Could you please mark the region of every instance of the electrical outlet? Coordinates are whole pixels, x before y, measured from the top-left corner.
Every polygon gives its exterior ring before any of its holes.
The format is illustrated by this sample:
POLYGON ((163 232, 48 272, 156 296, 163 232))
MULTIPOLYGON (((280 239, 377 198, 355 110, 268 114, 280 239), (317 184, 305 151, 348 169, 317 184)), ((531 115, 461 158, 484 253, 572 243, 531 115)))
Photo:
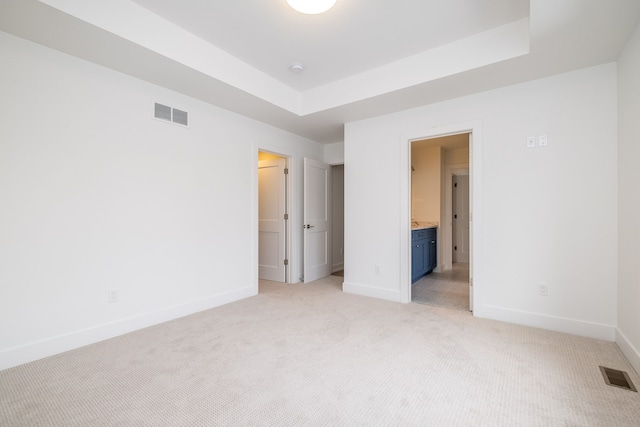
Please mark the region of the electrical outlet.
POLYGON ((381 274, 380 273, 380 266, 376 265, 375 267, 374 265, 374 273, 377 275, 381 274))
POLYGON ((541 296, 548 296, 549 290, 548 284, 542 282, 538 284, 538 295, 541 296))
POLYGON ((118 290, 116 289, 111 289, 109 290, 108 291, 108 303, 116 303, 118 300, 118 290))
POLYGON ((536 138, 533 136, 529 136, 527 139, 527 146, 528 148, 532 148, 536 147, 536 138))
POLYGON ((538 141, 539 146, 547 146, 548 144, 548 139, 547 135, 540 135, 538 141))

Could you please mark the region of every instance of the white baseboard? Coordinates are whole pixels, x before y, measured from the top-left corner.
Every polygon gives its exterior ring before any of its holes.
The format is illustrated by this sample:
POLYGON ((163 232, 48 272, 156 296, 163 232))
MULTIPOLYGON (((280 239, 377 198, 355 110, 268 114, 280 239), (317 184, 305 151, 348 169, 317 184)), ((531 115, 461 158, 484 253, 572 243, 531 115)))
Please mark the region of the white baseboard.
POLYGON ((202 299, 181 304, 100 325, 16 347, 0 351, 0 370, 6 369, 108 339, 141 329, 199 312, 239 300, 252 296, 257 295, 258 288, 254 286, 210 296, 202 299))
POLYGON ((614 342, 615 338, 615 326, 560 317, 537 313, 515 310, 502 307, 487 305, 480 307, 474 307, 474 314, 479 317, 502 321, 512 323, 576 335, 614 342))
POLYGON ((623 354, 634 368, 636 372, 640 374, 640 352, 635 347, 629 340, 624 333, 623 333, 618 329, 616 329, 616 335, 615 342, 623 354))
POLYGON ((393 290, 383 289, 375 287, 365 285, 343 282, 343 292, 387 300, 397 302, 401 302, 400 294, 400 290, 393 290))

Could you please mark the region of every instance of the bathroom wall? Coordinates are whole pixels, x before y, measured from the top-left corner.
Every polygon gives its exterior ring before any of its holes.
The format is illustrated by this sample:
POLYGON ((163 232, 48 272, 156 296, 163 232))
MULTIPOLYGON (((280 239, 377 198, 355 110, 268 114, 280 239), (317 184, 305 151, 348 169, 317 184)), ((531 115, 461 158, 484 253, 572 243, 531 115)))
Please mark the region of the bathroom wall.
POLYGON ((436 222, 440 221, 442 173, 443 149, 438 146, 423 146, 415 142, 412 148, 411 159, 413 169, 411 174, 412 208, 412 219, 419 221, 436 222))

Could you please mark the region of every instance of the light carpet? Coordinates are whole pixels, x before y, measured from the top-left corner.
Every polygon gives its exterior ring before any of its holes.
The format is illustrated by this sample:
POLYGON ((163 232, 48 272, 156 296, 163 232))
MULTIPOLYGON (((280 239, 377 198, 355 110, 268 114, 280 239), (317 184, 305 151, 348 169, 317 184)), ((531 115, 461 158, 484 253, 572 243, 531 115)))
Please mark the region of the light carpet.
POLYGON ((605 385, 598 365, 628 371, 636 385, 640 385, 638 377, 613 343, 481 319, 464 312, 417 304, 399 304, 340 292, 341 278, 332 276, 310 284, 294 285, 261 282, 259 295, 177 320, 0 372, 0 426, 19 426, 371 426, 637 426, 640 419, 640 396, 636 393, 605 385))

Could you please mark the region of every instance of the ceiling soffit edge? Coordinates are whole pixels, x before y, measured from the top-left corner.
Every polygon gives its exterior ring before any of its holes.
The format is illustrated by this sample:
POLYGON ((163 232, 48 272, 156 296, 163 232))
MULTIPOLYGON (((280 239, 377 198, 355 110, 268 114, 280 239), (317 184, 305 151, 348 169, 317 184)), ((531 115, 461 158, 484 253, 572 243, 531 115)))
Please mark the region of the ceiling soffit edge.
POLYGON ((129 0, 113 0, 104 3, 81 0, 37 0, 74 17, 132 42, 213 78, 259 98, 298 116, 303 116, 327 110, 431 81, 523 55, 529 53, 529 19, 525 18, 394 62, 369 71, 303 92, 299 92, 209 43, 129 0))

